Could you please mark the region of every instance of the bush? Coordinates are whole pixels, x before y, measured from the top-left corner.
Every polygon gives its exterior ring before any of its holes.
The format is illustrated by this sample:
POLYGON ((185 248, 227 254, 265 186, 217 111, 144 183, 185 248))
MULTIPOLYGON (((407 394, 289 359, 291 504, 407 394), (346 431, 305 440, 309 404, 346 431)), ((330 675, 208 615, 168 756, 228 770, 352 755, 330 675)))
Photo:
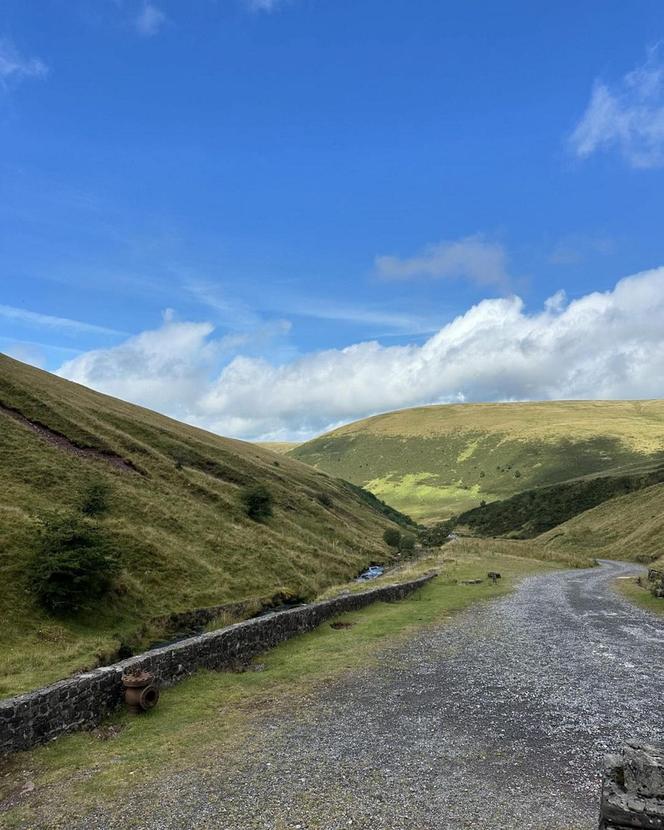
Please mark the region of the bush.
POLYGON ((400 546, 400 550, 406 552, 412 552, 414 549, 416 540, 414 535, 406 533, 401 537, 400 546))
POLYGON ((108 508, 109 487, 104 481, 97 481, 88 485, 84 490, 82 494, 80 509, 85 515, 92 516, 98 516, 105 512, 108 508))
POLYGON ((255 485, 244 490, 242 496, 246 512, 249 517, 256 521, 261 521, 268 518, 272 515, 272 508, 273 500, 270 491, 262 485, 255 485))
POLYGON ((401 534, 399 530, 395 528, 389 528, 384 531, 383 538, 387 545, 394 548, 399 548, 401 541, 401 534))
POLYGON ((325 507, 330 508, 333 506, 333 500, 328 493, 322 492, 317 495, 317 499, 319 503, 325 507))
POLYGON ((30 587, 40 604, 49 612, 59 614, 75 612, 107 593, 120 568, 116 558, 110 555, 106 545, 97 528, 76 516, 68 517, 59 517, 44 520, 40 549, 29 564, 28 573, 30 587))

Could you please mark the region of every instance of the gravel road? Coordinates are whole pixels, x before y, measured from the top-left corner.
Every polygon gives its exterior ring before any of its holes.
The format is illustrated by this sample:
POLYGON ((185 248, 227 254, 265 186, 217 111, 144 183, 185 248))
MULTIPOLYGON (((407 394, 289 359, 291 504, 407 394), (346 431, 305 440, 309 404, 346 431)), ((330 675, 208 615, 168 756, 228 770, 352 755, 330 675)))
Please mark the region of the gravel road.
POLYGON ((490 830, 596 830, 598 808, 598 773, 603 755, 631 737, 660 739, 664 713, 663 693, 664 621, 631 606, 611 589, 613 579, 639 571, 634 566, 609 562, 594 570, 551 573, 526 579, 514 594, 470 608, 439 627, 423 630, 398 651, 390 650, 379 670, 358 672, 304 700, 291 715, 268 716, 237 758, 229 755, 202 772, 193 770, 167 779, 159 789, 128 805, 116 805, 112 817, 99 810, 78 827, 88 830, 121 826, 166 830, 204 828, 223 830, 299 830, 354 828, 401 830, 490 830))

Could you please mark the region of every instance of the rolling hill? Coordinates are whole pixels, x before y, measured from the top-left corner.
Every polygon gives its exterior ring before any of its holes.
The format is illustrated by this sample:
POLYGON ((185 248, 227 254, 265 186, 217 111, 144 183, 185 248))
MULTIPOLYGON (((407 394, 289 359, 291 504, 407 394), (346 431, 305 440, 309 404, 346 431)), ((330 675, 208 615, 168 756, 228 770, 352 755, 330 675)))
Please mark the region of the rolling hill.
POLYGON ((393 412, 352 423, 296 447, 289 456, 365 487, 394 507, 425 522, 442 520, 487 502, 506 499, 525 490, 599 474, 622 474, 626 469, 664 461, 664 400, 644 401, 588 401, 437 405, 393 412))
POLYGON ((658 562, 660 568, 664 562, 664 484, 657 484, 641 490, 616 497, 580 514, 539 536, 536 541, 550 556, 563 556, 572 551, 577 555, 587 554, 595 557, 633 560, 645 563, 658 562))
POLYGON ((455 526, 476 535, 496 537, 501 536, 526 539, 533 538, 554 528, 589 510, 624 495, 642 490, 664 482, 664 463, 646 463, 638 467, 630 465, 602 474, 592 475, 520 492, 506 499, 485 504, 462 513, 454 521, 455 526))
POLYGON ((26 689, 112 658, 119 648, 138 648, 161 635, 169 615, 245 599, 250 610, 287 597, 311 597, 328 585, 348 579, 373 561, 386 561, 391 555, 381 536, 393 519, 405 521, 369 494, 298 461, 241 441, 222 438, 69 382, 0 355, 0 647, 3 657, 0 695, 26 689), (121 571, 113 591, 92 609, 64 618, 54 618, 39 607, 30 590, 25 570, 36 553, 43 524, 52 515, 79 515, 86 493, 104 492, 101 515, 81 519, 102 532, 120 558, 121 571), (267 488, 273 499, 273 515, 261 523, 248 517, 242 494, 259 484, 267 488))

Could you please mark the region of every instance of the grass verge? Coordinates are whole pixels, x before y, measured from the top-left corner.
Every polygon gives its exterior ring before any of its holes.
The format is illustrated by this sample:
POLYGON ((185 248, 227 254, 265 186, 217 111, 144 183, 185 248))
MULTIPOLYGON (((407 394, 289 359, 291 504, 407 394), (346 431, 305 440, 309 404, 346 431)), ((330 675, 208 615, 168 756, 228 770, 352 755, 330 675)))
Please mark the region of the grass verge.
POLYGON ((636 578, 616 580, 615 586, 620 593, 633 603, 646 610, 661 616, 664 616, 664 599, 653 596, 650 592, 648 588, 640 584, 636 578))
POLYGON ((12 756, 5 769, 0 771, 0 824, 7 827, 61 826, 84 814, 95 804, 113 801, 167 773, 194 767, 203 771, 222 755, 238 749, 261 729, 262 715, 291 711, 323 684, 331 683, 358 668, 376 665, 419 628, 437 623, 477 601, 498 597, 510 591, 518 580, 533 573, 555 568, 555 564, 487 552, 458 554, 451 546, 442 554, 410 565, 402 571, 405 579, 436 564, 440 577, 410 597, 397 603, 379 603, 339 618, 350 627, 334 628, 328 623, 259 657, 251 669, 242 673, 201 672, 177 686, 164 691, 158 707, 146 716, 132 718, 121 712, 97 730, 65 737, 37 750, 12 756), (485 578, 488 571, 499 571, 503 578, 495 585, 485 578), (484 578, 480 584, 466 585, 461 580, 484 578))

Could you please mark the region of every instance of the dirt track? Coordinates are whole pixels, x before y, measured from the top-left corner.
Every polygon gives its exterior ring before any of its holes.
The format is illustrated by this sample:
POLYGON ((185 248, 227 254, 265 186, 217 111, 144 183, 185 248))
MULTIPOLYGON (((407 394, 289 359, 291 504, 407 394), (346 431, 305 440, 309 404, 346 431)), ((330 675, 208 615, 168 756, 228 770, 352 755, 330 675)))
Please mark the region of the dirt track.
POLYGON ((615 577, 635 571, 633 566, 607 562, 601 569, 548 574, 527 579, 517 592, 505 598, 471 608, 439 628, 423 631, 377 671, 357 673, 302 704, 292 717, 268 719, 239 757, 226 757, 205 773, 194 770, 171 779, 133 805, 117 805, 112 816, 100 811, 78 826, 87 830, 116 827, 123 818, 135 828, 212 828, 232 830, 255 828, 434 830, 465 828, 500 830, 594 830, 598 822, 598 771, 602 755, 630 737, 660 738, 664 714, 662 687, 664 622, 631 606, 610 588, 615 577))

